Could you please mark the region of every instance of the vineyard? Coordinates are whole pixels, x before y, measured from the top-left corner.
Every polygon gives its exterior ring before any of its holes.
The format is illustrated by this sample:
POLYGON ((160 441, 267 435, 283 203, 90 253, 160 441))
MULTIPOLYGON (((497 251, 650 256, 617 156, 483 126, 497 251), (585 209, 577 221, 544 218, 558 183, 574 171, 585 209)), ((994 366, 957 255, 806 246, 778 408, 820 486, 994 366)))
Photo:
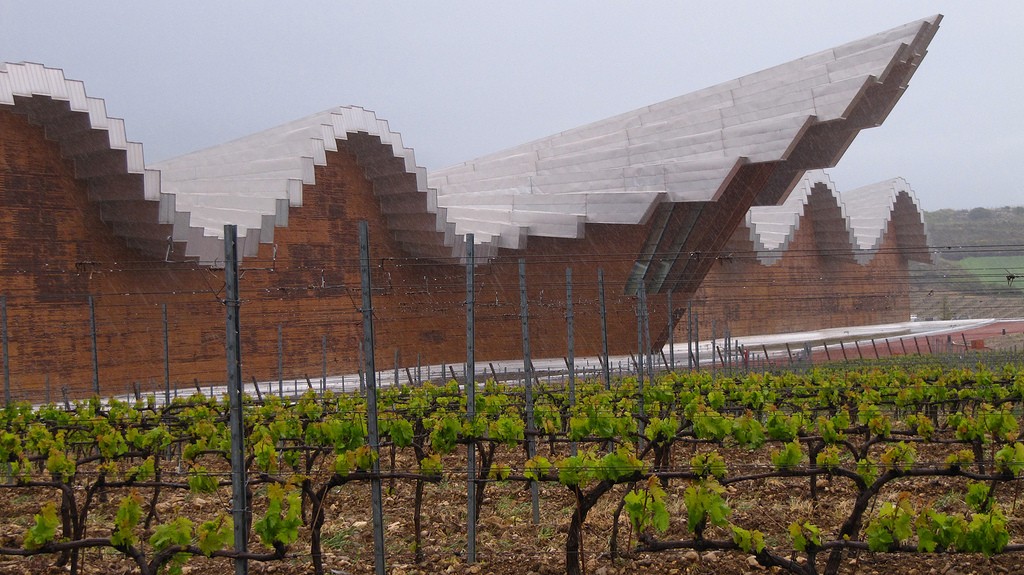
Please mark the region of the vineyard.
POLYGON ((739 573, 769 570, 804 575, 854 573, 863 565, 898 566, 975 562, 981 571, 1005 570, 1024 545, 1019 496, 1024 446, 1018 439, 1024 388, 1024 368, 1011 365, 1001 368, 884 367, 722 377, 696 372, 662 374, 652 381, 627 377, 608 386, 599 380, 529 386, 488 381, 475 389, 475 410, 467 410, 467 394, 457 382, 384 388, 378 392, 380 445, 368 443, 366 401, 361 395, 309 392, 299 397, 245 397, 246 483, 250 503, 248 551, 233 548, 228 400, 193 396, 165 404, 152 395, 135 401, 88 399, 64 406, 9 403, 1 413, 0 456, 4 463, 0 566, 2 572, 105 573, 224 573, 235 558, 245 557, 256 573, 373 573, 369 481, 377 478, 384 484, 384 551, 391 572, 626 573, 658 566, 684 571, 739 573), (479 524, 477 565, 467 564, 467 523, 479 524), (474 501, 467 501, 467 471, 472 469, 474 501))

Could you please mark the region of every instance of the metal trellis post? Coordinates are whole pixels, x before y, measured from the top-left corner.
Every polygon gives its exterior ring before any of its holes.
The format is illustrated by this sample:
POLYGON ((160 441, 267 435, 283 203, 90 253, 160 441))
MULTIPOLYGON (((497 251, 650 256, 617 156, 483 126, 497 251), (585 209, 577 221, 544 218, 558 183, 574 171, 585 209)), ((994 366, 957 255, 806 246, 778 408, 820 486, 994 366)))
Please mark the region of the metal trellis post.
POLYGON ((674 322, 672 299, 673 291, 669 290, 666 297, 667 301, 666 302, 668 313, 668 333, 669 355, 669 365, 668 367, 670 371, 675 371, 675 367, 674 346, 675 342, 674 331, 675 327, 674 322))
MULTIPOLYGON (((467 395, 467 418, 471 426, 475 423, 475 329, 475 257, 474 234, 470 233, 466 235, 466 347, 465 387, 467 395)), ((476 443, 471 441, 467 446, 467 562, 476 563, 476 534, 477 528, 476 513, 476 443)))
MULTIPOLYGON (((647 295, 645 282, 641 281, 639 292, 638 310, 641 329, 641 346, 638 353, 638 359, 641 366, 646 362, 647 375, 653 384, 653 359, 650 350, 651 346, 647 305, 647 295)), ((644 369, 641 367, 638 379, 638 435, 639 439, 638 446, 643 450, 644 442, 645 422, 644 385, 644 369)))
POLYGON ((695 346, 694 354, 695 354, 695 365, 697 370, 701 370, 700 357, 700 348, 699 317, 699 313, 695 311, 693 314, 693 331, 695 346))
MULTIPOLYGON (((247 498, 242 400, 239 301, 237 253, 237 228, 233 224, 224 226, 226 300, 226 345, 229 400, 229 417, 231 449, 232 507, 235 551, 242 554, 247 551, 248 529, 247 513, 249 509, 247 498)), ((247 559, 239 557, 234 560, 235 575, 246 575, 248 571, 247 559)))
POLYGON ((95 306, 93 297, 89 295, 88 300, 90 311, 90 326, 92 346, 93 378, 93 390, 96 395, 100 394, 99 383, 99 368, 98 359, 97 332, 95 314, 95 306))
POLYGON ((601 324, 603 368, 603 376, 606 389, 610 389, 610 372, 608 342, 607 325, 607 313, 605 299, 604 279, 603 268, 598 268, 598 277, 599 301, 601 324))
POLYGON ((282 398, 284 394, 283 389, 283 340, 282 333, 283 329, 282 324, 279 323, 277 327, 277 341, 279 388, 279 397, 282 398))
POLYGON ((693 318, 692 301, 687 301, 687 314, 688 318, 687 331, 687 336, 688 368, 693 371, 694 365, 693 334, 693 318))
POLYGON ((4 386, 4 396, 5 406, 10 404, 11 399, 10 382, 9 356, 8 345, 8 331, 6 295, 0 296, 0 312, 2 312, 2 344, 3 364, 4 386))
MULTIPOLYGON (((566 268, 566 312, 567 334, 567 353, 568 385, 568 396, 570 408, 574 407, 576 403, 575 384, 576 384, 574 342, 574 321, 572 287, 572 268, 566 268)), ((575 456, 577 453, 577 443, 573 440, 570 445, 571 455, 575 456)))
POLYGON ((371 481, 371 500, 373 516, 373 530, 375 565, 375 575, 385 575, 385 558, 382 501, 382 491, 379 462, 379 441, 376 388, 376 375, 374 359, 374 340, 372 298, 368 230, 368 222, 362 219, 359 223, 359 240, 364 336, 365 380, 367 404, 367 426, 369 446, 374 454, 371 481))
MULTIPOLYGON (((528 315, 528 303, 526 283, 526 263, 524 258, 519 258, 519 275, 521 310, 522 340, 524 360, 525 392, 525 398, 526 404, 525 408, 527 441, 527 456, 532 459, 536 454, 536 441, 533 408, 533 368, 530 347, 528 315)), ((539 487, 537 481, 531 481, 532 518, 535 525, 540 523, 539 506, 539 487)))
POLYGON ((167 306, 165 302, 162 308, 164 355, 165 394, 165 404, 169 405, 171 401, 170 380, 170 372, 169 365, 170 361, 169 354, 169 327, 167 313, 167 306))

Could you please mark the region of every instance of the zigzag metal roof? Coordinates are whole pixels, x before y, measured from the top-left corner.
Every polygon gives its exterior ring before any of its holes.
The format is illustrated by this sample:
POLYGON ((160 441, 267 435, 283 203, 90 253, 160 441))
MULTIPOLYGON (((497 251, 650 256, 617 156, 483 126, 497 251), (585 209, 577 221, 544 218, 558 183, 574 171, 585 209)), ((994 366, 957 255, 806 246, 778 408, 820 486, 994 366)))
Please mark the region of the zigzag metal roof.
POLYGON ((927 250, 926 230, 917 197, 903 177, 874 184, 843 193, 842 197, 850 222, 851 231, 856 240, 858 249, 857 258, 863 263, 870 260, 878 251, 889 228, 889 223, 894 221, 898 245, 906 247, 906 254, 909 259, 926 263, 931 263, 931 257, 927 250))
MULTIPOLYGON (((260 242, 272 243, 274 227, 287 225, 288 208, 302 206, 303 185, 314 183, 313 166, 326 164, 326 152, 344 146, 355 153, 378 194, 388 196, 385 209, 397 229, 435 233, 434 243, 444 245, 446 227, 438 224, 432 190, 427 190, 425 169, 415 166, 412 150, 402 146, 401 137, 370 112, 358 107, 338 108, 214 148, 163 162, 148 168, 144 166, 142 144, 127 141, 123 120, 106 116, 104 100, 87 96, 82 82, 65 78, 62 70, 31 63, 0 63, 0 106, 7 106, 45 128, 47 137, 58 141, 63 155, 75 163, 76 176, 88 182, 90 198, 100 204, 101 217, 135 249, 155 257, 197 258, 202 263, 215 265, 223 259, 223 224, 238 224, 241 254, 255 256, 260 242)), ((447 241, 452 244, 450 229, 447 241)))
MULTIPOLYGON (((920 21, 797 61, 814 63, 821 60, 855 58, 838 69, 836 76, 850 100, 839 117, 808 115, 805 130, 796 134, 791 144, 777 160, 753 162, 747 156, 738 158, 711 201, 669 203, 660 207, 649 242, 635 266, 627 290, 635 290, 643 280, 649 293, 672 290, 688 293, 694 291, 714 261, 709 255, 721 250, 752 205, 772 205, 783 199, 805 171, 834 165, 861 129, 879 125, 902 95, 922 58, 941 17, 920 21)), ((790 64, 771 70, 788 69, 790 64)))
POLYGON ((896 178, 850 191, 840 193, 824 171, 816 170, 805 174, 791 194, 781 205, 753 207, 747 212, 745 224, 737 233, 746 235, 752 243, 758 260, 765 265, 777 263, 784 255, 795 236, 804 217, 813 221, 818 251, 837 257, 850 257, 863 265, 870 262, 883 244, 891 221, 896 220, 896 246, 907 259, 927 263, 931 261, 927 249, 925 224, 916 195, 903 178, 896 178))
MULTIPOLYGON (((653 214, 656 204, 663 202, 712 202, 721 199, 741 164, 788 161, 814 126, 849 120, 864 108, 872 108, 871 119, 853 130, 880 123, 895 103, 935 31, 939 17, 916 22, 751 75, 429 174, 429 183, 438 189, 438 205, 446 207, 459 233, 472 232, 494 238, 501 247, 521 248, 527 236, 582 237, 586 223, 642 223, 653 214), (869 95, 869 88, 889 81, 896 93, 869 95)), ((830 152, 791 171, 834 164, 855 134, 842 131, 824 145, 830 152)))
POLYGON ((82 82, 65 78, 62 71, 32 63, 10 64, 0 63, 0 105, 27 116, 29 120, 44 127, 47 137, 59 142, 63 156, 74 162, 76 176, 88 182, 90 198, 99 203, 102 217, 136 249, 164 257, 172 236, 188 235, 187 215, 179 232, 172 201, 160 193, 159 173, 145 168, 141 144, 127 141, 123 120, 107 117, 104 100, 87 96, 82 82))
MULTIPOLYGON (((453 226, 444 224, 444 211, 437 209, 434 190, 426 188, 426 171, 415 164, 414 151, 404 146, 401 137, 371 111, 356 107, 339 107, 231 142, 152 165, 160 171, 164 188, 176 196, 178 208, 190 212, 193 221, 207 229, 209 234, 220 235, 225 223, 236 224, 253 248, 258 242, 272 243, 274 227, 287 225, 289 207, 302 207, 304 185, 315 184, 314 166, 327 164, 327 152, 346 149, 352 152, 370 180, 392 231, 412 254, 438 256, 431 248, 453 244, 453 226)), ((215 251, 204 256, 217 258, 215 251)))
POLYGON ((655 219, 650 239, 634 270, 632 289, 642 279, 651 291, 686 287, 682 277, 699 278, 700 258, 679 255, 713 251, 726 240, 694 230, 701 214, 722 217, 723 208, 700 208, 728 202, 730 212, 783 198, 805 170, 833 165, 860 129, 880 124, 900 97, 942 18, 938 15, 701 91, 559 134, 428 175, 396 133, 372 112, 358 107, 337 108, 216 147, 145 167, 140 144, 126 142, 122 120, 107 118, 102 100, 87 97, 81 82, 65 79, 61 71, 34 64, 8 64, 0 67, 0 105, 10 105, 42 125, 75 163, 78 176, 90 182, 90 196, 101 204, 102 217, 135 248, 160 258, 171 252, 215 265, 223 252, 221 236, 224 223, 238 224, 242 255, 255 255, 259 244, 272 242, 274 227, 287 225, 289 208, 301 206, 304 186, 314 183, 314 166, 326 164, 326 152, 345 148, 353 153, 373 184, 392 232, 411 255, 441 259, 464 254, 464 234, 474 232, 478 257, 490 257, 500 248, 524 249, 529 235, 582 238, 588 223, 639 224, 655 219), (769 178, 752 190, 738 175, 746 165, 777 162, 769 178))

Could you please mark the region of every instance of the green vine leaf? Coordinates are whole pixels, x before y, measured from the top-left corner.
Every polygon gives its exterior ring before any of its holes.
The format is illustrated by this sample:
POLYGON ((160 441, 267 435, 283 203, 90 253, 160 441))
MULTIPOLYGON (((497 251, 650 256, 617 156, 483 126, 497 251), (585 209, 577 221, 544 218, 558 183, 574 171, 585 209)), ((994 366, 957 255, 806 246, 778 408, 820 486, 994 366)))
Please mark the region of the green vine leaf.
POLYGON ((965 502, 971 510, 981 513, 987 512, 991 505, 990 492, 990 488, 988 484, 980 482, 970 482, 967 487, 967 491, 965 495, 965 502))
POLYGON ((496 481, 503 481, 507 480, 511 473, 511 468, 508 464, 496 463, 491 465, 491 467, 488 473, 488 479, 496 481))
POLYGON ((233 518, 223 515, 215 519, 201 523, 196 530, 197 545, 202 553, 209 558, 213 552, 226 548, 233 540, 233 518))
MULTIPOLYGON (((193 525, 192 521, 185 517, 178 517, 173 520, 157 527, 148 542, 159 552, 174 546, 186 547, 191 543, 193 525)), ((184 565, 190 555, 184 552, 178 552, 173 554, 166 566, 168 574, 175 575, 182 575, 184 565)))
POLYGON ((945 551, 954 547, 961 539, 966 528, 966 522, 958 516, 952 516, 926 508, 921 513, 915 522, 916 531, 918 538, 918 550, 925 552, 945 551))
POLYGON ((870 551, 883 552, 888 551, 901 542, 909 539, 912 534, 911 526, 914 516, 907 499, 901 499, 898 504, 887 502, 883 503, 878 515, 874 520, 869 523, 865 533, 870 551))
POLYGON ((427 477, 440 477, 443 469, 442 460, 440 454, 431 454, 421 459, 420 464, 420 473, 427 477))
POLYGON ((1011 445, 1006 445, 995 453, 995 465, 997 470, 1002 473, 1015 477, 1019 477, 1024 469, 1024 445, 1018 442, 1011 445))
POLYGON ((788 530, 795 550, 801 552, 809 552, 821 547, 821 535, 820 528, 809 522, 805 521, 803 522, 794 522, 790 524, 788 530))
POLYGON ((56 510, 56 505, 52 502, 48 502, 41 508, 40 512, 34 515, 34 523, 27 531, 23 539, 23 547, 28 550, 35 550, 40 548, 49 543, 54 541, 56 534, 56 530, 60 523, 56 510))
POLYGON ((701 478, 705 478, 710 475, 720 479, 724 478, 727 473, 727 469, 725 461, 717 452, 712 452, 705 454, 697 454, 691 459, 690 463, 694 473, 701 478))
POLYGON ((723 527, 727 525, 731 510, 721 496, 726 490, 714 480, 709 479, 687 488, 684 493, 684 500, 687 510, 687 521, 689 531, 697 533, 701 531, 709 521, 712 525, 723 527))
POLYGON ((137 492, 133 490, 130 494, 122 499, 115 516, 114 527, 111 542, 114 547, 125 548, 135 545, 137 541, 134 531, 142 517, 141 499, 137 492))
POLYGON ((590 480, 593 474, 592 469, 594 458, 592 454, 588 453, 584 453, 575 456, 571 456, 559 461, 557 465, 559 482, 567 486, 572 487, 577 486, 590 480))
POLYGON ((669 522, 669 515, 665 503, 666 492, 660 486, 657 477, 648 478, 646 489, 636 489, 629 492, 624 498, 624 508, 628 515, 634 530, 639 533, 647 529, 652 528, 662 533, 668 530, 669 522))
POLYGON ((804 454, 802 446, 797 439, 785 444, 781 450, 773 451, 771 455, 771 460, 776 470, 784 471, 793 469, 799 466, 802 462, 804 458, 804 454))
POLYGON ((757 530, 747 530, 733 524, 731 527, 733 534, 733 540, 744 552, 758 554, 762 552, 766 546, 763 533, 757 530))
POLYGON ((298 536, 298 528, 302 525, 301 504, 298 492, 294 490, 287 493, 281 484, 273 483, 268 486, 267 493, 267 509, 263 518, 253 523, 253 529, 259 536, 262 543, 267 546, 272 546, 276 543, 287 545, 295 541, 298 536))
POLYGON ((188 483, 189 488, 192 493, 212 493, 217 491, 219 483, 215 477, 209 474, 205 467, 199 466, 193 466, 189 472, 188 483))
POLYGON ((501 444, 509 446, 514 446, 524 439, 525 435, 525 429, 523 420, 518 417, 514 417, 507 415, 500 415, 497 420, 491 423, 489 431, 491 439, 501 444))
POLYGON ((536 481, 542 481, 547 475, 552 466, 551 462, 546 457, 540 456, 536 456, 526 461, 524 468, 524 477, 536 481))
POLYGON ((962 540, 962 550, 970 552, 979 552, 988 557, 1001 552, 1009 542, 1009 536, 1006 517, 998 507, 994 506, 989 513, 974 513, 964 532, 962 540))

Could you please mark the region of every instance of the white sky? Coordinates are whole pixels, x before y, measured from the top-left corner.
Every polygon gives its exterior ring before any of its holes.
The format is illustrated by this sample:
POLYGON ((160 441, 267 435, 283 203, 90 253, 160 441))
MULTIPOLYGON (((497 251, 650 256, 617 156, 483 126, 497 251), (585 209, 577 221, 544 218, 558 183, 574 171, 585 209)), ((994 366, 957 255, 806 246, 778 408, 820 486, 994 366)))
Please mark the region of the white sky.
POLYGON ((882 127, 863 131, 831 174, 840 192, 897 176, 906 178, 927 210, 1024 204, 1024 189, 1018 175, 1024 141, 1024 2, 831 1, 606 2, 601 0, 486 2, 213 1, 0 0, 0 61, 31 61, 64 69, 67 77, 84 81, 88 95, 106 99, 108 115, 125 118, 129 139, 143 143, 148 163, 210 146, 339 105, 359 105, 378 112, 415 152, 419 165, 436 169, 715 84, 940 12, 946 17, 908 91, 882 127))

